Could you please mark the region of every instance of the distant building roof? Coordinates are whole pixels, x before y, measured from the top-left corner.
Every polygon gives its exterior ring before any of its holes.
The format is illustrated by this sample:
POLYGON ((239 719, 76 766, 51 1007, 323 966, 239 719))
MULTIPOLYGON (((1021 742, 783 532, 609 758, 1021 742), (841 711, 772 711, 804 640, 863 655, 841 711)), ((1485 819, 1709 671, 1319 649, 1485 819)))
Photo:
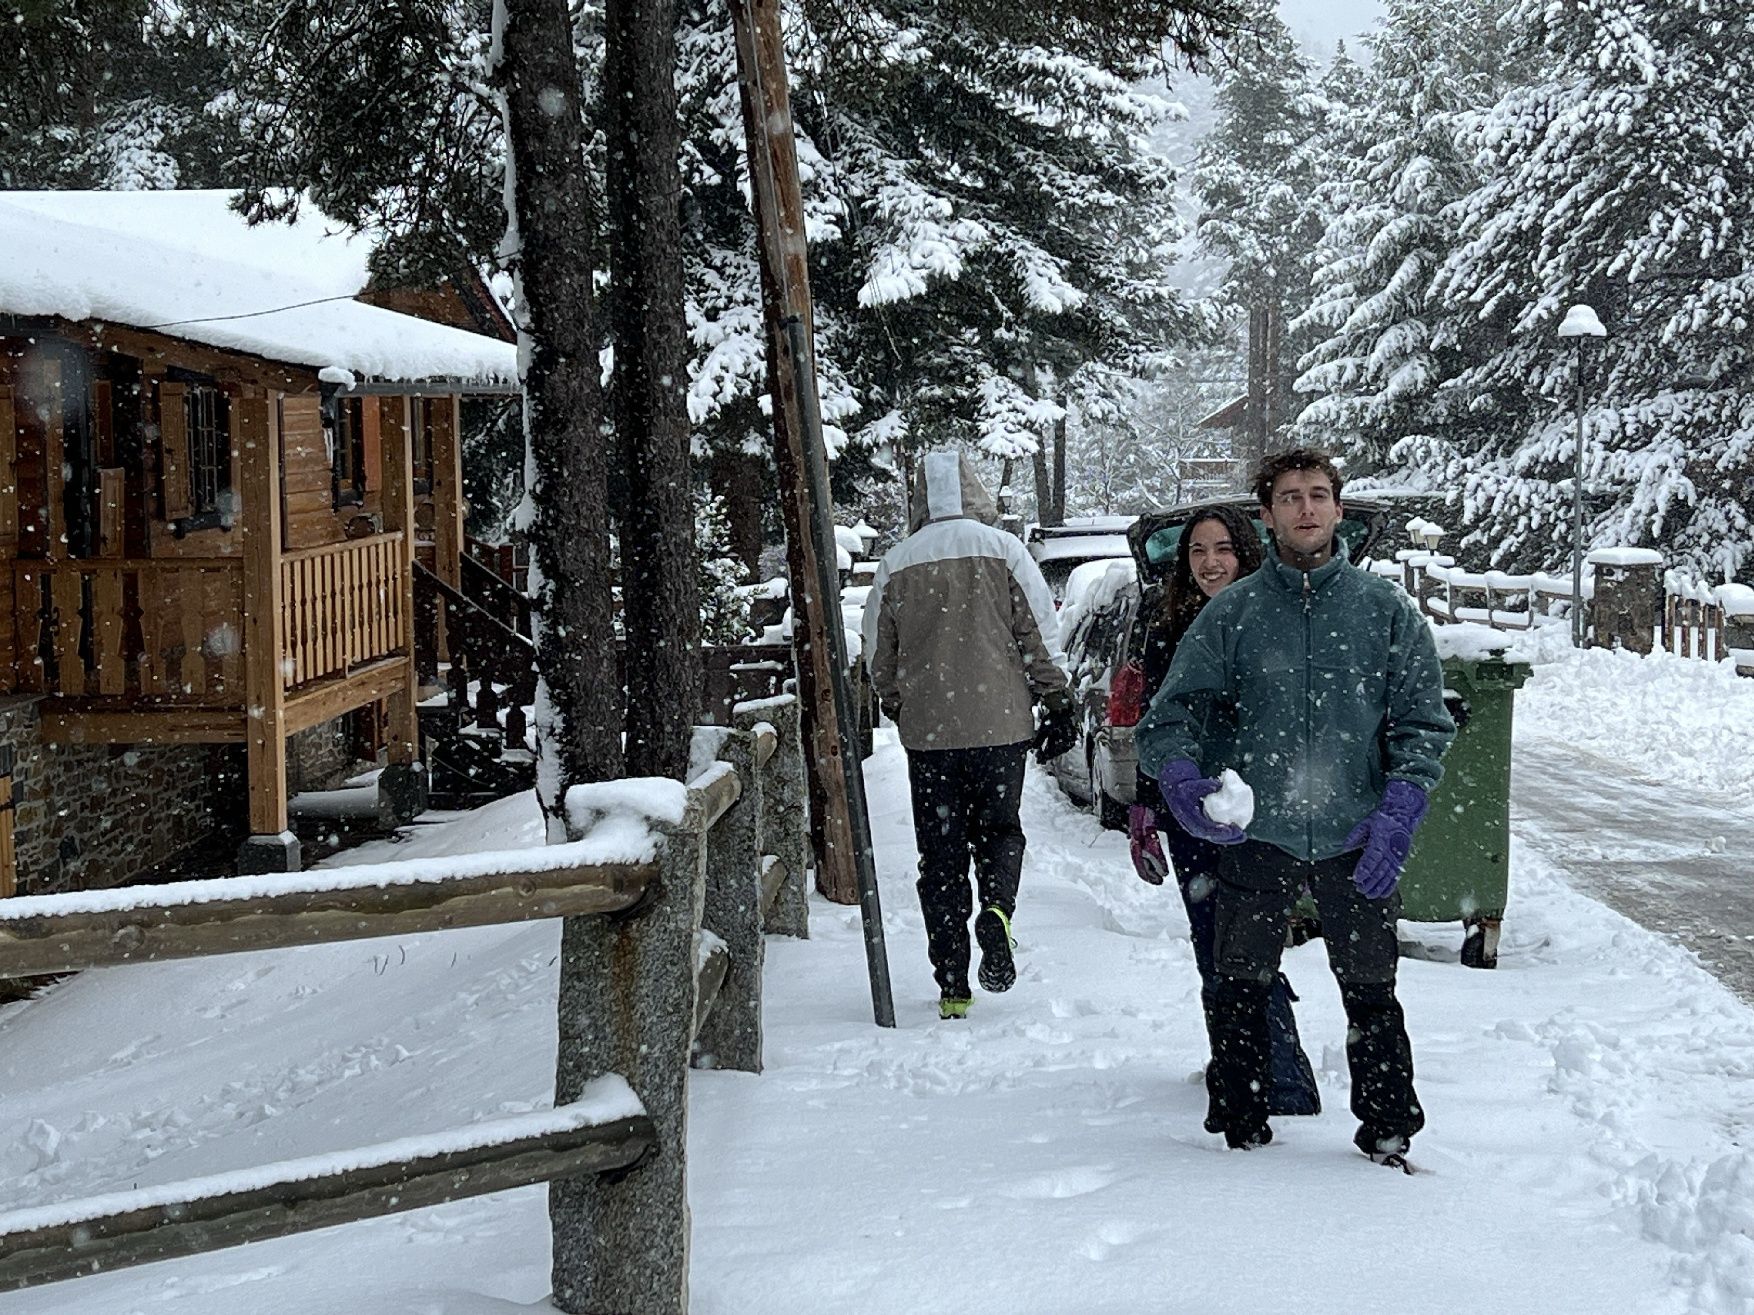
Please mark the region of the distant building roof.
POLYGON ((1242 425, 1247 417, 1248 399, 1246 393, 1233 399, 1195 422, 1197 428, 1210 429, 1236 428, 1242 425))
POLYGON ((504 387, 517 384, 516 347, 511 343, 354 300, 366 287, 370 239, 338 232, 308 206, 296 223, 250 226, 230 206, 226 191, 142 192, 5 192, 0 200, 0 314, 100 321, 142 329, 288 364, 342 371, 365 380, 414 383, 447 381, 504 387))

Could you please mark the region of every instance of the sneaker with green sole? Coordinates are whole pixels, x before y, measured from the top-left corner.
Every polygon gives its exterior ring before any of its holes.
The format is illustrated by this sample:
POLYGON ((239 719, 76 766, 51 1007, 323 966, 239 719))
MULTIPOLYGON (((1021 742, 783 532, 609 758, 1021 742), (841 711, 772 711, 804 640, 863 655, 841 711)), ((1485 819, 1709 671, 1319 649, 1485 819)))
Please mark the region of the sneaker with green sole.
POLYGON ((1016 968, 1012 951, 1016 943, 1012 938, 1009 917, 996 906, 988 906, 977 916, 974 925, 975 938, 982 952, 978 973, 979 985, 988 992, 999 993, 1009 990, 1016 982, 1016 968))
POLYGON ((972 1001, 969 997, 957 997, 945 996, 940 999, 939 1006, 941 1020, 958 1020, 966 1018, 972 1001))

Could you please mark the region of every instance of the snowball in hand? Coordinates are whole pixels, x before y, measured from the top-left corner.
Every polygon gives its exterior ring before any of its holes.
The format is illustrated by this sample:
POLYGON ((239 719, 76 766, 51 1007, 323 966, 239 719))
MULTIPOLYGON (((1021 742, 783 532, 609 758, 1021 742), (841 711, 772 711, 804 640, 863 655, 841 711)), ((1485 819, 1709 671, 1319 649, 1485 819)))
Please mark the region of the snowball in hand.
POLYGON ((1254 806, 1253 791, 1234 770, 1225 768, 1220 775, 1221 789, 1205 797, 1203 804, 1207 816, 1215 823, 1232 825, 1245 830, 1252 821, 1254 806))

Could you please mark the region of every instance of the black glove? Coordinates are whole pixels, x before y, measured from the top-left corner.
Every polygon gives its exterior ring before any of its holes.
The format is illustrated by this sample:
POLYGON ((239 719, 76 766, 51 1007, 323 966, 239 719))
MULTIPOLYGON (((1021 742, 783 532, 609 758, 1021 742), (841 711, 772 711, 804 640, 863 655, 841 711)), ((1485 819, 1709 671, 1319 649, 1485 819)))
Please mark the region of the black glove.
POLYGON ((1044 763, 1069 751, 1076 744, 1077 733, 1073 702, 1069 689, 1052 690, 1042 696, 1034 748, 1037 761, 1044 763))

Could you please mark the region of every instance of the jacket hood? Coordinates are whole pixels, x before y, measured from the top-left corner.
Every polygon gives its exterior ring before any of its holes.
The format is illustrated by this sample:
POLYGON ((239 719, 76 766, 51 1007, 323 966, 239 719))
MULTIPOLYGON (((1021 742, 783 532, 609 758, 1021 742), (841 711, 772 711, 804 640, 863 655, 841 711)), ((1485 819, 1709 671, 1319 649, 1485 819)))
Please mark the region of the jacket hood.
POLYGON ((916 472, 910 507, 909 533, 916 531, 929 522, 964 517, 976 519, 988 525, 996 525, 998 521, 997 507, 966 456, 958 451, 940 449, 925 453, 916 472))

